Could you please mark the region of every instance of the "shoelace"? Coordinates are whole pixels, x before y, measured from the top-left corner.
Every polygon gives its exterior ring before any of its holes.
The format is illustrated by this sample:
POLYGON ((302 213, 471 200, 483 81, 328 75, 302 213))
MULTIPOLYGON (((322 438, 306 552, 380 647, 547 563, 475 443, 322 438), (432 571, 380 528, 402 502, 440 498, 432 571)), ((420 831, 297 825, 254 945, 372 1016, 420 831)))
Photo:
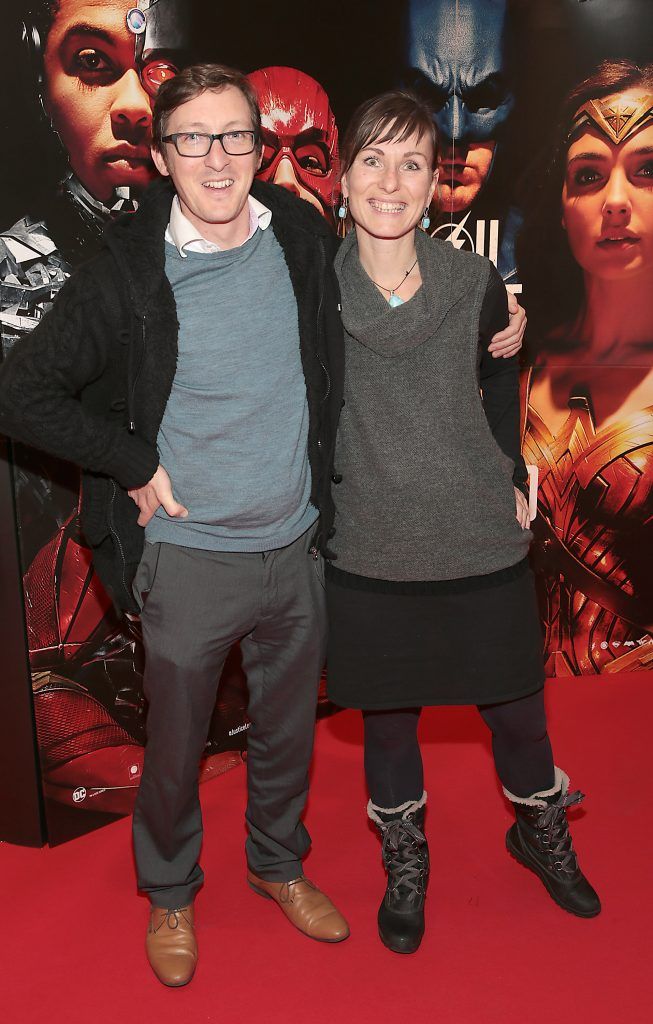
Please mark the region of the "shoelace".
POLYGON ((554 866, 559 870, 569 875, 573 875, 578 869, 577 856, 574 849, 565 812, 568 807, 580 803, 586 796, 578 790, 573 793, 567 793, 554 803, 549 805, 539 814, 536 822, 538 830, 542 831, 541 839, 544 846, 548 848, 548 854, 554 858, 554 866))
POLYGON ((187 908, 183 907, 184 908, 168 909, 157 926, 152 928, 154 932, 158 932, 164 924, 169 928, 174 930, 180 926, 180 917, 187 908))
POLYGON ((423 879, 427 864, 421 848, 425 843, 424 835, 412 822, 405 820, 397 820, 384 827, 382 849, 383 860, 392 882, 390 891, 398 897, 411 900, 424 893, 423 879))
POLYGON ((302 882, 306 884, 313 890, 318 891, 317 886, 305 877, 300 877, 283 884, 279 892, 279 903, 292 903, 294 900, 294 895, 290 887, 302 882))

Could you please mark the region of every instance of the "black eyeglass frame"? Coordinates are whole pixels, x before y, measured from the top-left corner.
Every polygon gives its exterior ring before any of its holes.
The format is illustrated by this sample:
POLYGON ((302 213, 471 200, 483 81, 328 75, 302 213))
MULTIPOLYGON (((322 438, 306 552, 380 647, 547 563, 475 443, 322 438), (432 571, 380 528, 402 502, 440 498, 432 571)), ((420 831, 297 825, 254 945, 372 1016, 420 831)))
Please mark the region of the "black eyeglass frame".
POLYGON ((253 129, 240 129, 217 133, 193 132, 178 132, 162 137, 162 142, 167 143, 172 143, 180 156, 191 159, 204 157, 208 155, 215 141, 219 141, 225 153, 231 156, 242 156, 251 154, 255 149, 259 140, 259 133, 253 129), (192 154, 182 153, 179 150, 177 141, 180 136, 192 134, 208 140, 208 144, 205 152, 192 154), (252 139, 252 144, 250 149, 244 152, 234 153, 229 151, 224 143, 224 139, 235 134, 240 135, 250 135, 252 139))

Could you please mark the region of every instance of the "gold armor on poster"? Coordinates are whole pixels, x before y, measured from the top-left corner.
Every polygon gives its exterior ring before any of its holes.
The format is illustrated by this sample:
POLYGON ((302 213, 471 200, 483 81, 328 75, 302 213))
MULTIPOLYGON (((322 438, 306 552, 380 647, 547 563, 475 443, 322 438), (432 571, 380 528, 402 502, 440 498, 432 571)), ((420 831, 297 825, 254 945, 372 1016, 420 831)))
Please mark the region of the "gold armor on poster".
POLYGON ((653 112, 653 67, 639 68, 627 62, 606 62, 567 97, 562 127, 546 179, 520 239, 520 267, 536 351, 524 382, 527 409, 523 446, 525 460, 540 467, 539 514, 534 526, 534 557, 539 580, 544 623, 547 674, 558 675, 629 671, 653 667, 653 112))

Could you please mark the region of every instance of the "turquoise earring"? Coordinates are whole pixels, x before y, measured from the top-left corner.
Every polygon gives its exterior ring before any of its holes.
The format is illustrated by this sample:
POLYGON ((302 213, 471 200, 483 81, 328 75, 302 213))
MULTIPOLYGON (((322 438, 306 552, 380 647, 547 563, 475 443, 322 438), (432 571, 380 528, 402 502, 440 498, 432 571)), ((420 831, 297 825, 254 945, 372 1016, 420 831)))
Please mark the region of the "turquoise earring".
POLYGON ((425 232, 429 228, 430 224, 430 218, 428 214, 428 206, 424 211, 420 226, 425 232))
POLYGON ((338 216, 342 221, 347 217, 348 209, 348 198, 343 196, 342 200, 341 205, 338 210, 338 216))

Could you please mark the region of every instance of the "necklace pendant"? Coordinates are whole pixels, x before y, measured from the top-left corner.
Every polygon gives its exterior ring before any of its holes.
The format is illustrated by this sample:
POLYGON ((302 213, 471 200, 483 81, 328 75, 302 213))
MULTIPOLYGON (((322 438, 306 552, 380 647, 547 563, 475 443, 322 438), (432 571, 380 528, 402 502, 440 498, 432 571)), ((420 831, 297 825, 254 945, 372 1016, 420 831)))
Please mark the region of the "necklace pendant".
POLYGON ((397 307, 403 304, 404 300, 393 292, 391 292, 388 301, 390 307, 397 307))

